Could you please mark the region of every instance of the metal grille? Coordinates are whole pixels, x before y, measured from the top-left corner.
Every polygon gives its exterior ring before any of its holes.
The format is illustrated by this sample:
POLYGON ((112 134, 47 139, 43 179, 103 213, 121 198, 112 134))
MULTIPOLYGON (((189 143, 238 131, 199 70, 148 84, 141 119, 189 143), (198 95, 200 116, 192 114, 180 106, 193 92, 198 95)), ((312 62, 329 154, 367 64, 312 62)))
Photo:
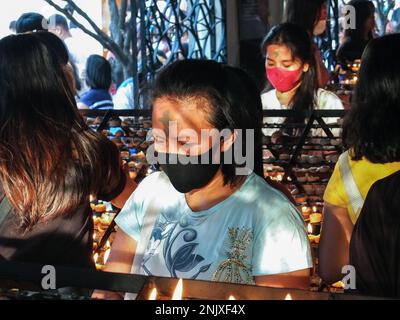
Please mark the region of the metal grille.
POLYGON ((328 14, 327 32, 325 37, 319 37, 317 40, 318 47, 320 48, 324 62, 327 67, 329 71, 333 71, 335 67, 336 63, 336 52, 338 48, 339 44, 339 5, 338 0, 328 0, 327 4, 328 14))
POLYGON ((135 105, 147 105, 145 100, 146 94, 142 89, 152 80, 159 69, 164 65, 176 60, 189 58, 198 59, 211 59, 221 62, 226 62, 227 58, 226 35, 226 25, 225 8, 226 0, 173 0, 161 1, 152 0, 148 1, 131 1, 131 14, 137 18, 131 22, 136 22, 137 33, 132 35, 132 47, 134 70, 140 80, 140 84, 135 80, 134 96, 136 101, 135 105))

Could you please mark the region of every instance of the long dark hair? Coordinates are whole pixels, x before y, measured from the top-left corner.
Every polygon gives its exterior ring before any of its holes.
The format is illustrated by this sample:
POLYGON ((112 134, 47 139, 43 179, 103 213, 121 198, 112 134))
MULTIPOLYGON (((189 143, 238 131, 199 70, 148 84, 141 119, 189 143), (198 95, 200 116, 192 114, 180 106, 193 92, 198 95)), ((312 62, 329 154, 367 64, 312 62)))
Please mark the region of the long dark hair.
MULTIPOLYGON (((153 90, 153 100, 164 97, 175 99, 203 97, 209 101, 209 106, 204 106, 204 114, 209 118, 209 122, 218 130, 253 129, 254 133, 254 157, 254 172, 263 177, 262 158, 262 130, 262 106, 259 91, 249 75, 240 69, 224 65, 214 61, 189 59, 176 62, 164 68, 157 77, 153 90), (212 109, 208 110, 210 105, 212 109)), ((224 183, 234 185, 242 180, 244 176, 237 176, 235 169, 240 166, 234 160, 232 164, 222 164, 222 171, 224 178, 224 183)), ((246 140, 243 136, 242 143, 242 150, 246 150, 246 140)))
POLYGON ((400 114, 400 63, 398 57, 400 50, 400 34, 394 34, 371 40, 362 57, 362 62, 357 86, 353 98, 352 108, 344 120, 343 135, 345 146, 350 149, 354 160, 360 160, 364 157, 374 163, 386 163, 400 161, 400 128, 399 124, 400 114))
POLYGON ((316 22, 319 20, 322 7, 328 0, 287 0, 286 5, 284 21, 290 23, 298 25, 302 27, 312 36, 316 22))
MULTIPOLYGON (((373 1, 359 0, 353 0, 348 4, 355 8, 356 18, 356 29, 351 28, 347 28, 344 34, 346 39, 349 38, 360 41, 363 40, 365 29, 365 23, 370 17, 374 15, 375 7, 373 1)), ((373 34, 372 29, 368 34, 368 39, 365 40, 370 40, 373 38, 373 34)))
POLYGON ((103 146, 102 137, 89 129, 77 109, 74 97, 64 73, 65 64, 68 53, 58 37, 49 33, 32 33, 5 37, 0 42, 0 182, 8 199, 20 218, 20 227, 25 230, 33 228, 37 223, 48 221, 60 215, 73 212, 81 204, 88 200, 89 194, 97 191, 100 185, 100 177, 96 174, 103 146))
MULTIPOLYGON (((315 91, 317 88, 316 65, 314 53, 310 36, 303 28, 291 23, 284 23, 273 27, 264 39, 262 43, 262 50, 265 56, 267 49, 267 47, 271 45, 286 45, 290 50, 294 59, 298 59, 304 64, 309 64, 309 70, 303 74, 301 84, 297 90, 291 102, 291 106, 293 110, 306 110, 313 109, 315 101, 315 91)), ((301 121, 300 117, 295 119, 286 119, 289 121, 301 121)))

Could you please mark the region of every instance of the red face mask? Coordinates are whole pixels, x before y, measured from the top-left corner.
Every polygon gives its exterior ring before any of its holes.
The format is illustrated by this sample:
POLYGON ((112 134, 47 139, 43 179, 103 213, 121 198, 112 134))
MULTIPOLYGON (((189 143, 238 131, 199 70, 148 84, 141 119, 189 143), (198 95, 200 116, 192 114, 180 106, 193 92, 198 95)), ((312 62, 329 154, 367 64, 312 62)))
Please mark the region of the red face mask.
POLYGON ((267 78, 274 88, 280 92, 286 92, 291 90, 295 88, 299 83, 302 72, 301 68, 297 70, 291 71, 280 68, 275 67, 273 68, 267 68, 267 78))

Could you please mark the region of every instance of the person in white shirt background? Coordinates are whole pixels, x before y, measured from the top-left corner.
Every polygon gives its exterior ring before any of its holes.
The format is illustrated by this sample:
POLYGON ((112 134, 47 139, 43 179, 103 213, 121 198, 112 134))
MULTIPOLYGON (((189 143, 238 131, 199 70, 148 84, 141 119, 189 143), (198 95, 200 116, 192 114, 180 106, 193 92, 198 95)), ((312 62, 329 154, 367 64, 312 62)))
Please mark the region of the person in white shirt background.
POLYGON ((86 44, 90 37, 86 35, 82 35, 83 31, 78 33, 74 30, 70 28, 68 24, 68 20, 63 16, 59 14, 55 14, 50 16, 48 20, 48 31, 49 31, 55 34, 62 40, 63 40, 69 51, 71 60, 76 67, 80 82, 82 87, 79 91, 79 95, 81 95, 90 89, 86 84, 86 65, 88 57, 93 54, 99 53, 101 52, 94 52, 91 48, 94 46, 82 45, 82 42, 86 44))
MULTIPOLYGON (((268 80, 274 89, 262 94, 261 97, 264 110, 280 109, 307 110, 317 109, 321 110, 332 109, 343 109, 343 105, 340 99, 333 93, 324 89, 318 88, 315 57, 313 51, 311 38, 303 28, 294 24, 288 23, 284 23, 273 27, 263 41, 262 48, 266 58, 265 66, 268 80)), ((299 119, 273 118, 264 118, 264 122, 281 124, 285 122, 294 121, 298 122, 299 119)), ((277 129, 264 128, 263 133, 268 136, 272 135, 277 129)), ((325 119, 327 123, 336 122, 336 118, 325 119)))

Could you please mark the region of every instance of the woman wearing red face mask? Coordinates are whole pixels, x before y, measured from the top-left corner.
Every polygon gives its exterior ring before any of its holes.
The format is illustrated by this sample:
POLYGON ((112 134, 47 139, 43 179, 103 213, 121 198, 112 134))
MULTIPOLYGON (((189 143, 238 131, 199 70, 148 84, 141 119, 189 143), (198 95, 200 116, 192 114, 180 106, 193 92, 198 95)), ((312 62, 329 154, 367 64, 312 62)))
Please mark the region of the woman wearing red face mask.
MULTIPOLYGON (((273 28, 265 38, 262 45, 262 49, 265 55, 266 59, 265 65, 267 78, 274 89, 262 94, 263 109, 292 109, 296 110, 319 109, 344 109, 341 100, 333 93, 323 89, 318 88, 316 73, 316 64, 314 54, 310 37, 306 31, 299 26, 289 23, 284 23, 273 28)), ((273 123, 282 123, 292 121, 290 119, 280 118, 278 119, 274 118, 273 123)), ((265 135, 272 135, 276 129, 263 129, 265 135)), ((337 119, 325 119, 329 123, 337 119)), ((264 122, 272 122, 268 119, 264 119, 264 122)), ((292 119, 297 122, 299 119, 292 119)))
MULTIPOLYGON (((287 0, 285 12, 285 22, 292 23, 302 27, 306 30, 311 37, 323 35, 326 31, 327 19, 327 0, 287 0)), ((313 44, 313 51, 316 61, 316 75, 318 82, 318 87, 324 88, 327 84, 329 80, 329 74, 324 64, 319 48, 313 44)))

